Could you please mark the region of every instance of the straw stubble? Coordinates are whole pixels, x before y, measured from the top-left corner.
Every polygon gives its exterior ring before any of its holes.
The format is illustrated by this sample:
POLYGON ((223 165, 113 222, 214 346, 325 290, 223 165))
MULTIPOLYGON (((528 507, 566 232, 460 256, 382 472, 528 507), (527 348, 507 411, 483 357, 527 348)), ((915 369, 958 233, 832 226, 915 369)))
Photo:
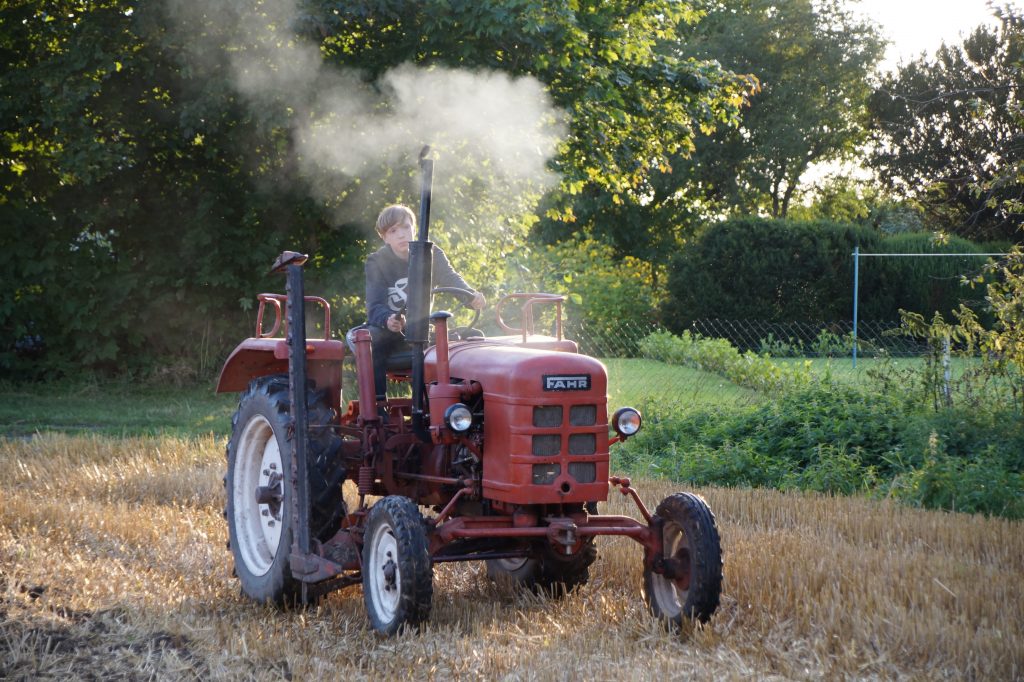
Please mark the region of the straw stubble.
MULTIPOLYGON (((213 440, 40 437, 0 442, 0 470, 6 471, 0 549, 0 677, 19 679, 115 676, 174 678, 310 679, 314 677, 523 680, 602 679, 627 673, 632 678, 738 679, 742 678, 1017 679, 1024 675, 1024 537, 1021 522, 911 509, 891 502, 759 490, 699 489, 716 514, 726 557, 722 606, 708 625, 670 634, 649 616, 641 597, 641 549, 629 539, 604 537, 587 586, 560 602, 490 581, 477 564, 443 564, 436 567, 431 621, 421 630, 383 641, 369 630, 358 586, 334 593, 314 610, 282 612, 244 599, 232 574, 222 510, 223 443, 213 440)), ((642 482, 638 486, 649 507, 682 486, 665 482, 642 482)), ((602 510, 635 516, 626 499, 614 492, 602 510)))

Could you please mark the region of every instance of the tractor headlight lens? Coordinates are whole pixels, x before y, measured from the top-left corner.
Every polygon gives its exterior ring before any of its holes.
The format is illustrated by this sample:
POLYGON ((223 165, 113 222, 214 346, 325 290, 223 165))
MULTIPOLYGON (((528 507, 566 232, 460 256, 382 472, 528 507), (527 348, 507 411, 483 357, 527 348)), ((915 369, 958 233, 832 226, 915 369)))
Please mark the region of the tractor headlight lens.
POLYGON ((628 437, 634 435, 640 430, 642 423, 642 418, 640 412, 634 408, 628 407, 622 407, 614 413, 612 423, 613 427, 618 434, 623 437, 628 437))
POLYGON ((445 413, 445 422, 450 429, 457 432, 463 432, 469 429, 472 424, 473 416, 469 408, 462 403, 456 403, 448 408, 445 413))

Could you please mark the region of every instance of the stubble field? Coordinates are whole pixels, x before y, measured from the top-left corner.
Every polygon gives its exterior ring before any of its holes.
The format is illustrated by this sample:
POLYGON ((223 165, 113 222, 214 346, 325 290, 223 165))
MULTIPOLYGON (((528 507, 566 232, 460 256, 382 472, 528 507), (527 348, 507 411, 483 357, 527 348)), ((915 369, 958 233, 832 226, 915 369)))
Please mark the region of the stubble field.
MULTIPOLYGON (((1024 523, 910 509, 886 502, 751 490, 701 489, 717 517, 726 558, 723 604, 707 626, 673 635, 649 617, 641 599, 641 550, 626 539, 599 539, 600 556, 588 585, 567 599, 555 601, 488 581, 479 565, 442 565, 435 568, 434 608, 428 627, 387 641, 369 631, 358 586, 333 594, 315 610, 282 612, 245 601, 232 577, 222 507, 223 442, 213 438, 119 438, 45 435, 0 441, 0 471, 4 472, 0 534, 0 679, 390 679, 394 678, 548 680, 628 678, 633 679, 1021 679, 1024 669, 1024 523)), ((636 484, 650 507, 679 486, 663 482, 636 484)), ((635 513, 617 493, 604 508, 613 513, 635 513)))

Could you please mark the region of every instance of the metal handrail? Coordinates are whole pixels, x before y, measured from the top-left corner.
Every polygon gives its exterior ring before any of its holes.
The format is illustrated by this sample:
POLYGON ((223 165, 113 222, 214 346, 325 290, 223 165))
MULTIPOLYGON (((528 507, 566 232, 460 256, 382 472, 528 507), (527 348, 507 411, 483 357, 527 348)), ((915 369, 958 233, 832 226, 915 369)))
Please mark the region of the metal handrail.
MULTIPOLYGON (((276 337, 280 331, 282 337, 287 337, 287 322, 284 317, 281 302, 287 304, 287 296, 282 294, 261 293, 257 295, 259 305, 256 322, 256 338, 269 338, 276 337), (267 302, 273 306, 275 314, 274 325, 269 332, 263 332, 263 319, 267 302)), ((330 304, 323 298, 316 296, 304 296, 304 301, 317 303, 324 309, 324 341, 330 340, 331 328, 331 315, 330 304)))
POLYGON ((533 307, 534 303, 545 304, 554 303, 557 308, 556 315, 556 336, 559 341, 563 340, 562 319, 562 303, 567 300, 566 296, 548 293, 536 292, 532 293, 514 293, 503 296, 494 308, 499 326, 506 333, 521 334, 525 343, 528 336, 534 334, 534 324, 533 307), (511 327, 502 319, 501 310, 508 301, 526 299, 521 308, 521 314, 522 326, 518 328, 511 327))

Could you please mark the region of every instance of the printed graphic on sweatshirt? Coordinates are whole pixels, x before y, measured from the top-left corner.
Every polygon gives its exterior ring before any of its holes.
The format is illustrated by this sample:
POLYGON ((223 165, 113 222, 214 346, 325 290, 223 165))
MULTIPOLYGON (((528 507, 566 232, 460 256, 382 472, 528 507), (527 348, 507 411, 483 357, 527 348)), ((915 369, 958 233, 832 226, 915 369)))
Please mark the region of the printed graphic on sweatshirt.
POLYGON ((388 288, 388 305, 393 312, 398 312, 406 306, 407 300, 407 295, 406 290, 408 282, 408 278, 407 277, 396 280, 395 286, 388 288))

